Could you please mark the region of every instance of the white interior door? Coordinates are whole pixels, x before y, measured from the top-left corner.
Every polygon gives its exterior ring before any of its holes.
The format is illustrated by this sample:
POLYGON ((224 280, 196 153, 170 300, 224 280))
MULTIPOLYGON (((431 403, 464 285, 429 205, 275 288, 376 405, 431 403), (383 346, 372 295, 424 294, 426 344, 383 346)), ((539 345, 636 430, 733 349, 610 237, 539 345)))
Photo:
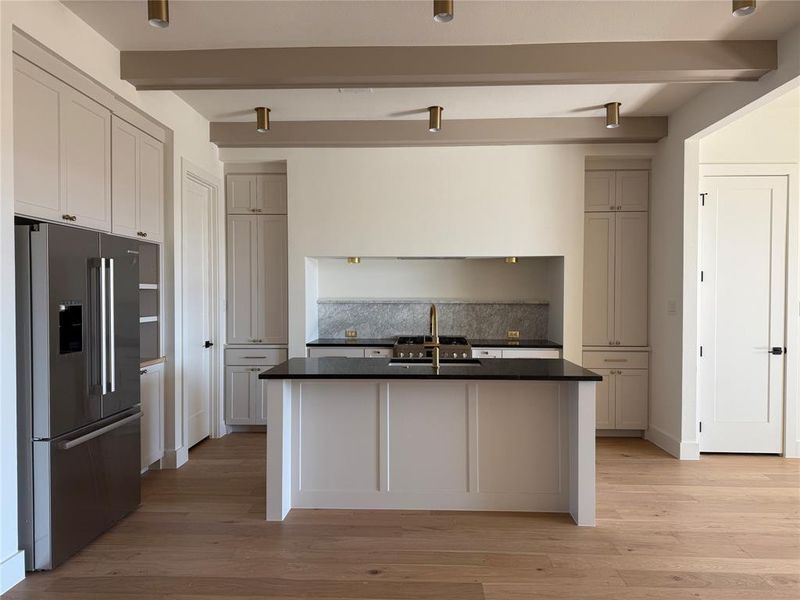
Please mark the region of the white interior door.
POLYGON ((774 176, 704 177, 705 204, 701 209, 701 267, 703 271, 700 299, 700 342, 703 351, 699 363, 699 395, 701 422, 700 451, 708 452, 780 453, 782 448, 785 324, 787 178, 774 176))
POLYGON ((187 414, 187 446, 191 447, 210 435, 210 428, 213 352, 206 342, 216 342, 212 338, 212 254, 214 245, 212 227, 213 189, 187 175, 183 180, 182 230, 183 234, 182 255, 183 273, 182 277, 183 311, 183 384, 184 404, 187 414))

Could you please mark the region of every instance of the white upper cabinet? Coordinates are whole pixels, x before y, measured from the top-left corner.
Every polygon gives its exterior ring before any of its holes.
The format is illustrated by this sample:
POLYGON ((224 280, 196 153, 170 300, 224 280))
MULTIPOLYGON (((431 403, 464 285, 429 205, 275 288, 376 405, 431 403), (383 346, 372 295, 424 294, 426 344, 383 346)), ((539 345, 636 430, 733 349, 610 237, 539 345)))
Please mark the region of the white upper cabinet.
POLYGON ((63 84, 19 57, 14 57, 14 100, 13 104, 14 118, 14 188, 16 213, 53 220, 60 220, 63 214, 61 196, 60 165, 60 106, 63 84))
POLYGON ((25 60, 14 56, 14 95, 15 211, 33 217, 67 222, 105 231, 111 231, 111 114, 109 110, 25 60))
POLYGON ((163 144, 125 121, 115 116, 113 120, 112 143, 113 148, 112 183, 112 229, 115 234, 134 236, 156 242, 163 241, 163 209, 164 187, 163 144))
POLYGON ((585 175, 585 211, 590 212, 615 210, 616 200, 616 182, 615 171, 587 171, 585 175))
POLYGON ((585 247, 584 271, 583 340, 584 345, 614 345, 615 335, 614 327, 615 305, 615 272, 616 214, 607 212, 603 213, 585 213, 584 243, 585 247))
POLYGON ((647 211, 649 203, 649 171, 641 170, 605 170, 601 171, 586 171, 585 176, 585 212, 622 211, 647 211))
POLYGON ((226 194, 227 198, 227 214, 271 214, 275 215, 286 214, 287 210, 286 174, 263 174, 259 175, 231 174, 227 176, 226 194))
POLYGON ((649 172, 632 170, 629 171, 621 170, 616 172, 616 200, 617 210, 624 211, 647 211, 649 207, 649 172))
POLYGON ((138 227, 143 236, 151 241, 163 241, 164 179, 164 144, 142 132, 140 136, 139 157, 139 180, 138 227))

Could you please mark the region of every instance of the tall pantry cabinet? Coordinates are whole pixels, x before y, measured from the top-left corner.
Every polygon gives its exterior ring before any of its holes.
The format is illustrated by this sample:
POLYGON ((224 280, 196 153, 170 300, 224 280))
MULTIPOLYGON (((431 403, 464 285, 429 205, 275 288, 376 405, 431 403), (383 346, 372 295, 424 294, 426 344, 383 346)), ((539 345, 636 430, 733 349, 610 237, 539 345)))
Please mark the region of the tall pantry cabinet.
POLYGON ((257 174, 237 174, 226 176, 227 218, 227 301, 226 400, 226 424, 231 425, 265 425, 264 388, 262 381, 257 379, 257 373, 286 359, 288 339, 288 260, 286 175, 281 173, 257 174))
POLYGON ((583 353, 583 365, 603 375, 603 382, 597 385, 597 430, 645 430, 647 426, 648 382, 648 251, 650 171, 643 169, 603 169, 586 171, 585 190, 583 353))

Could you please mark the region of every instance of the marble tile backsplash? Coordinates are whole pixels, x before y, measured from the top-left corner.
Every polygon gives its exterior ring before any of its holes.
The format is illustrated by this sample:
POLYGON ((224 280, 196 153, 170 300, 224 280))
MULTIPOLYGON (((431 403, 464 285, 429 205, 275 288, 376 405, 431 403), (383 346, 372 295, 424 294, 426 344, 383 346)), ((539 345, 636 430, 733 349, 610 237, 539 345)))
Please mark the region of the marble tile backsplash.
POLYGON ((344 300, 337 299, 318 301, 319 338, 344 338, 346 329, 356 329, 360 338, 390 337, 401 335, 426 335, 430 329, 429 309, 432 302, 436 303, 439 315, 439 335, 463 335, 469 338, 481 339, 506 338, 508 330, 518 330, 522 339, 547 339, 549 305, 544 302, 473 302, 446 300, 344 300))

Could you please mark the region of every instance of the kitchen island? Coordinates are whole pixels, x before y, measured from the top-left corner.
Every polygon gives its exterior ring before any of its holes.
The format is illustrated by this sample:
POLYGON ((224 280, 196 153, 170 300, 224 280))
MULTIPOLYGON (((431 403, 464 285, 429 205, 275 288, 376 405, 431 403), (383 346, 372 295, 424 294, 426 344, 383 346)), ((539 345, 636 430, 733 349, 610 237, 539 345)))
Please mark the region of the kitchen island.
POLYGON ((562 359, 486 359, 448 363, 443 361, 440 369, 388 359, 328 358, 294 358, 258 375, 267 381, 267 520, 282 521, 292 508, 478 510, 570 513, 578 525, 595 525, 595 385, 602 377, 562 359))

